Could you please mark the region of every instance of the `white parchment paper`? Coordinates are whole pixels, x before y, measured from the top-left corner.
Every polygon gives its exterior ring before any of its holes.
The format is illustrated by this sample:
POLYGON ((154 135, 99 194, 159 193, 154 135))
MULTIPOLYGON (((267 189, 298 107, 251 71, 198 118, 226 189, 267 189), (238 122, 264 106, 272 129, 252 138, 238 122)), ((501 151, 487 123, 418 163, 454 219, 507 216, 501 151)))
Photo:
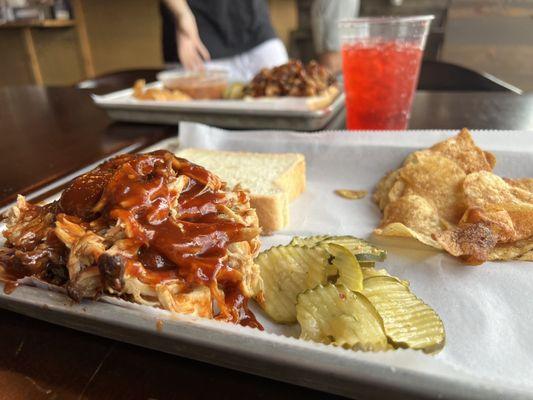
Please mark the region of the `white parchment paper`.
MULTIPOLYGON (((389 257, 383 265, 393 274, 410 281, 412 290, 438 312, 445 324, 447 340, 444 350, 435 356, 428 356, 410 351, 392 352, 385 354, 367 354, 359 356, 396 366, 451 375, 459 373, 506 385, 533 389, 533 263, 521 262, 489 262, 477 267, 463 265, 452 257, 407 239, 382 239, 370 236, 380 219, 380 212, 369 196, 361 200, 351 201, 334 195, 333 190, 343 188, 372 191, 375 184, 386 172, 399 166, 405 156, 416 149, 427 147, 458 132, 454 131, 353 132, 341 131, 337 132, 303 133, 267 131, 226 131, 197 124, 181 123, 180 128, 180 147, 195 147, 226 150, 269 152, 300 152, 306 155, 308 184, 306 192, 291 204, 291 221, 289 226, 275 235, 262 238, 263 249, 275 244, 288 242, 293 235, 326 233, 331 234, 350 234, 370 239, 388 249, 389 257)), ((501 131, 474 131, 473 136, 479 146, 496 154, 497 160, 496 173, 508 177, 533 177, 533 132, 501 131)), ((294 336, 298 329, 270 323, 262 317, 267 331, 294 336)))
MULTIPOLYGON (((164 333, 179 332, 187 323, 203 327, 207 333, 221 332, 258 348, 289 348, 297 353, 303 366, 319 354, 325 369, 325 380, 329 368, 351 370, 365 364, 385 367, 383 374, 401 375, 406 370, 426 376, 452 380, 461 386, 467 382, 476 387, 487 385, 498 390, 493 398, 512 398, 519 390, 521 398, 533 398, 533 300, 533 263, 519 262, 486 263, 481 268, 461 265, 454 258, 407 239, 382 239, 370 236, 380 217, 380 212, 368 196, 362 200, 350 201, 332 194, 334 189, 345 188, 370 190, 386 171, 397 168, 405 156, 416 149, 427 147, 456 133, 447 131, 367 132, 338 132, 304 133, 261 131, 226 131, 197 124, 183 123, 180 127, 179 147, 200 147, 215 149, 274 152, 302 152, 306 155, 308 184, 306 192, 291 204, 291 225, 274 235, 262 238, 262 248, 287 242, 296 234, 351 234, 370 239, 388 250, 389 256, 383 265, 392 273, 410 281, 413 292, 436 309, 444 321, 448 341, 443 351, 433 357, 410 349, 378 353, 356 352, 296 339, 300 328, 272 323, 257 307, 252 307, 265 331, 183 315, 172 315, 167 311, 131 303, 105 295, 100 300, 135 312, 140 327, 147 321, 165 319, 164 333)), ((502 176, 515 177, 533 176, 533 132, 482 131, 473 133, 476 141, 483 149, 493 151, 499 160, 495 171, 502 176)), ((47 305, 67 313, 76 312, 98 321, 103 318, 102 307, 89 302, 65 307, 53 301, 54 293, 63 289, 26 277, 21 283, 38 288, 38 305, 47 305)), ((159 143, 145 151, 161 148, 176 151, 179 142, 174 138, 159 143)), ((27 302, 17 289, 12 295, 0 294, 6 301, 27 302)), ((116 311, 118 322, 123 311, 116 311)), ((405 381, 407 387, 418 382, 405 381)), ((445 392, 435 392, 435 396, 443 396, 445 392)))

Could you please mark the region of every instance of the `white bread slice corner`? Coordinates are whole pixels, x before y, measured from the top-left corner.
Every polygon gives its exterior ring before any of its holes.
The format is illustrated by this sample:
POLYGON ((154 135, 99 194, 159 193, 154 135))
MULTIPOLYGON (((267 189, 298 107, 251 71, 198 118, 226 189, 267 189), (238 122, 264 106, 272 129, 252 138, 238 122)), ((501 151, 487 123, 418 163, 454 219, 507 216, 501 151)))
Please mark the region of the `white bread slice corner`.
POLYGON ((264 234, 269 234, 288 225, 289 221, 289 202, 293 200, 305 190, 306 183, 305 164, 305 158, 303 154, 295 153, 256 153, 223 151, 189 148, 178 151, 176 155, 202 166, 217 175, 232 188, 238 184, 243 188, 250 190, 250 197, 251 207, 255 208, 264 234))

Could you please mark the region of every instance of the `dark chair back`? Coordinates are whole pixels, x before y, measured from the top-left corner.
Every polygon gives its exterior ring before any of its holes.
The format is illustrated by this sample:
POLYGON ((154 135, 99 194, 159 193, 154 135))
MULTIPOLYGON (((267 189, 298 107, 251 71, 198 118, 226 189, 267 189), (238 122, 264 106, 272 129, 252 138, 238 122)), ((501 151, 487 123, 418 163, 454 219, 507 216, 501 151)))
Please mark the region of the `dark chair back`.
POLYGON ((424 60, 422 63, 418 86, 418 90, 439 91, 496 91, 513 92, 521 95, 522 90, 491 75, 486 73, 482 73, 457 65, 445 62, 424 60))
POLYGON ((125 89, 133 86, 134 82, 139 79, 144 79, 148 82, 155 81, 158 72, 162 71, 162 69, 155 69, 138 69, 118 71, 104 74, 96 77, 79 82, 74 86, 81 89, 90 89, 105 90, 109 89, 111 91, 125 89))

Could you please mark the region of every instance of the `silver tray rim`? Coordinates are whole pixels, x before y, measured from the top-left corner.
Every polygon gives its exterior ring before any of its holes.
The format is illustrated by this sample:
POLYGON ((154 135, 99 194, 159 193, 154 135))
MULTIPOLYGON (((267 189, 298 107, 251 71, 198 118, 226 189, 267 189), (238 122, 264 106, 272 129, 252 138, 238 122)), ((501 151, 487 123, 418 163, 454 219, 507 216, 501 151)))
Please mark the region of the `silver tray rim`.
POLYGON ((112 101, 122 97, 131 95, 132 89, 130 88, 102 95, 91 94, 91 98, 97 106, 106 110, 124 110, 147 111, 160 111, 182 113, 213 114, 232 115, 273 116, 292 118, 322 118, 330 114, 334 114, 345 104, 345 93, 341 90, 332 103, 323 109, 306 111, 286 109, 256 109, 245 106, 251 104, 247 101, 233 100, 225 100, 229 102, 241 102, 243 107, 222 108, 224 107, 212 108, 209 107, 209 101, 204 101, 198 100, 198 106, 194 107, 183 105, 178 102, 150 102, 134 103, 122 101, 112 101))
POLYGON ((167 319, 154 313, 147 313, 140 309, 129 308, 103 302, 85 301, 76 305, 63 294, 37 287, 20 285, 12 294, 0 293, 0 307, 17 313, 88 333, 236 370, 319 390, 359 399, 376 398, 386 395, 392 396, 396 399, 433 398, 496 400, 502 398, 533 399, 533 393, 520 388, 498 385, 470 377, 440 377, 403 368, 396 368, 359 359, 343 357, 342 353, 348 351, 290 338, 281 342, 276 334, 254 335, 251 328, 237 327, 220 322, 183 317, 167 319), (235 328, 242 331, 235 335, 235 328))
MULTIPOLYGON (((377 398, 387 395, 396 399, 431 398, 462 399, 533 399, 533 391, 524 388, 486 380, 467 375, 449 378, 357 359, 331 354, 332 350, 346 351, 291 338, 289 343, 278 343, 276 334, 269 334, 270 338, 262 337, 259 341, 264 345, 258 347, 254 341, 243 342, 241 335, 234 334, 235 327, 249 333, 250 329, 207 320, 191 320, 185 317, 168 320, 140 308, 133 309, 103 302, 87 301, 76 305, 63 294, 40 288, 22 285, 9 295, 4 293, 3 285, 0 281, 0 308, 77 330, 232 369, 294 384, 358 399, 377 398), (157 328, 159 320, 164 320, 162 331, 157 328), (121 315, 117 320, 117 310, 121 315)), ((149 147, 153 148, 171 139, 165 139, 149 147)))

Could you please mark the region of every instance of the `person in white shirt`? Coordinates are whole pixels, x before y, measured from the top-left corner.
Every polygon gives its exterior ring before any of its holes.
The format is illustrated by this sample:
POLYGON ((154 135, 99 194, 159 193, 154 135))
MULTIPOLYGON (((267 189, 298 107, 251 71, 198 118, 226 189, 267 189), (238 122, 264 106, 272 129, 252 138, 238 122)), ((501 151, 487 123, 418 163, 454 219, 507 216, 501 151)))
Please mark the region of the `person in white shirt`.
POLYGON ((161 12, 163 19, 163 50, 165 62, 168 66, 179 65, 186 69, 226 69, 229 73, 229 79, 233 81, 249 81, 263 68, 269 68, 288 62, 288 56, 284 44, 276 35, 271 23, 267 0, 162 0, 161 5, 161 12))
POLYGON ((339 74, 342 69, 342 62, 338 24, 339 19, 355 18, 359 15, 360 0, 314 0, 311 9, 311 25, 315 50, 319 63, 327 68, 335 75, 339 74))

